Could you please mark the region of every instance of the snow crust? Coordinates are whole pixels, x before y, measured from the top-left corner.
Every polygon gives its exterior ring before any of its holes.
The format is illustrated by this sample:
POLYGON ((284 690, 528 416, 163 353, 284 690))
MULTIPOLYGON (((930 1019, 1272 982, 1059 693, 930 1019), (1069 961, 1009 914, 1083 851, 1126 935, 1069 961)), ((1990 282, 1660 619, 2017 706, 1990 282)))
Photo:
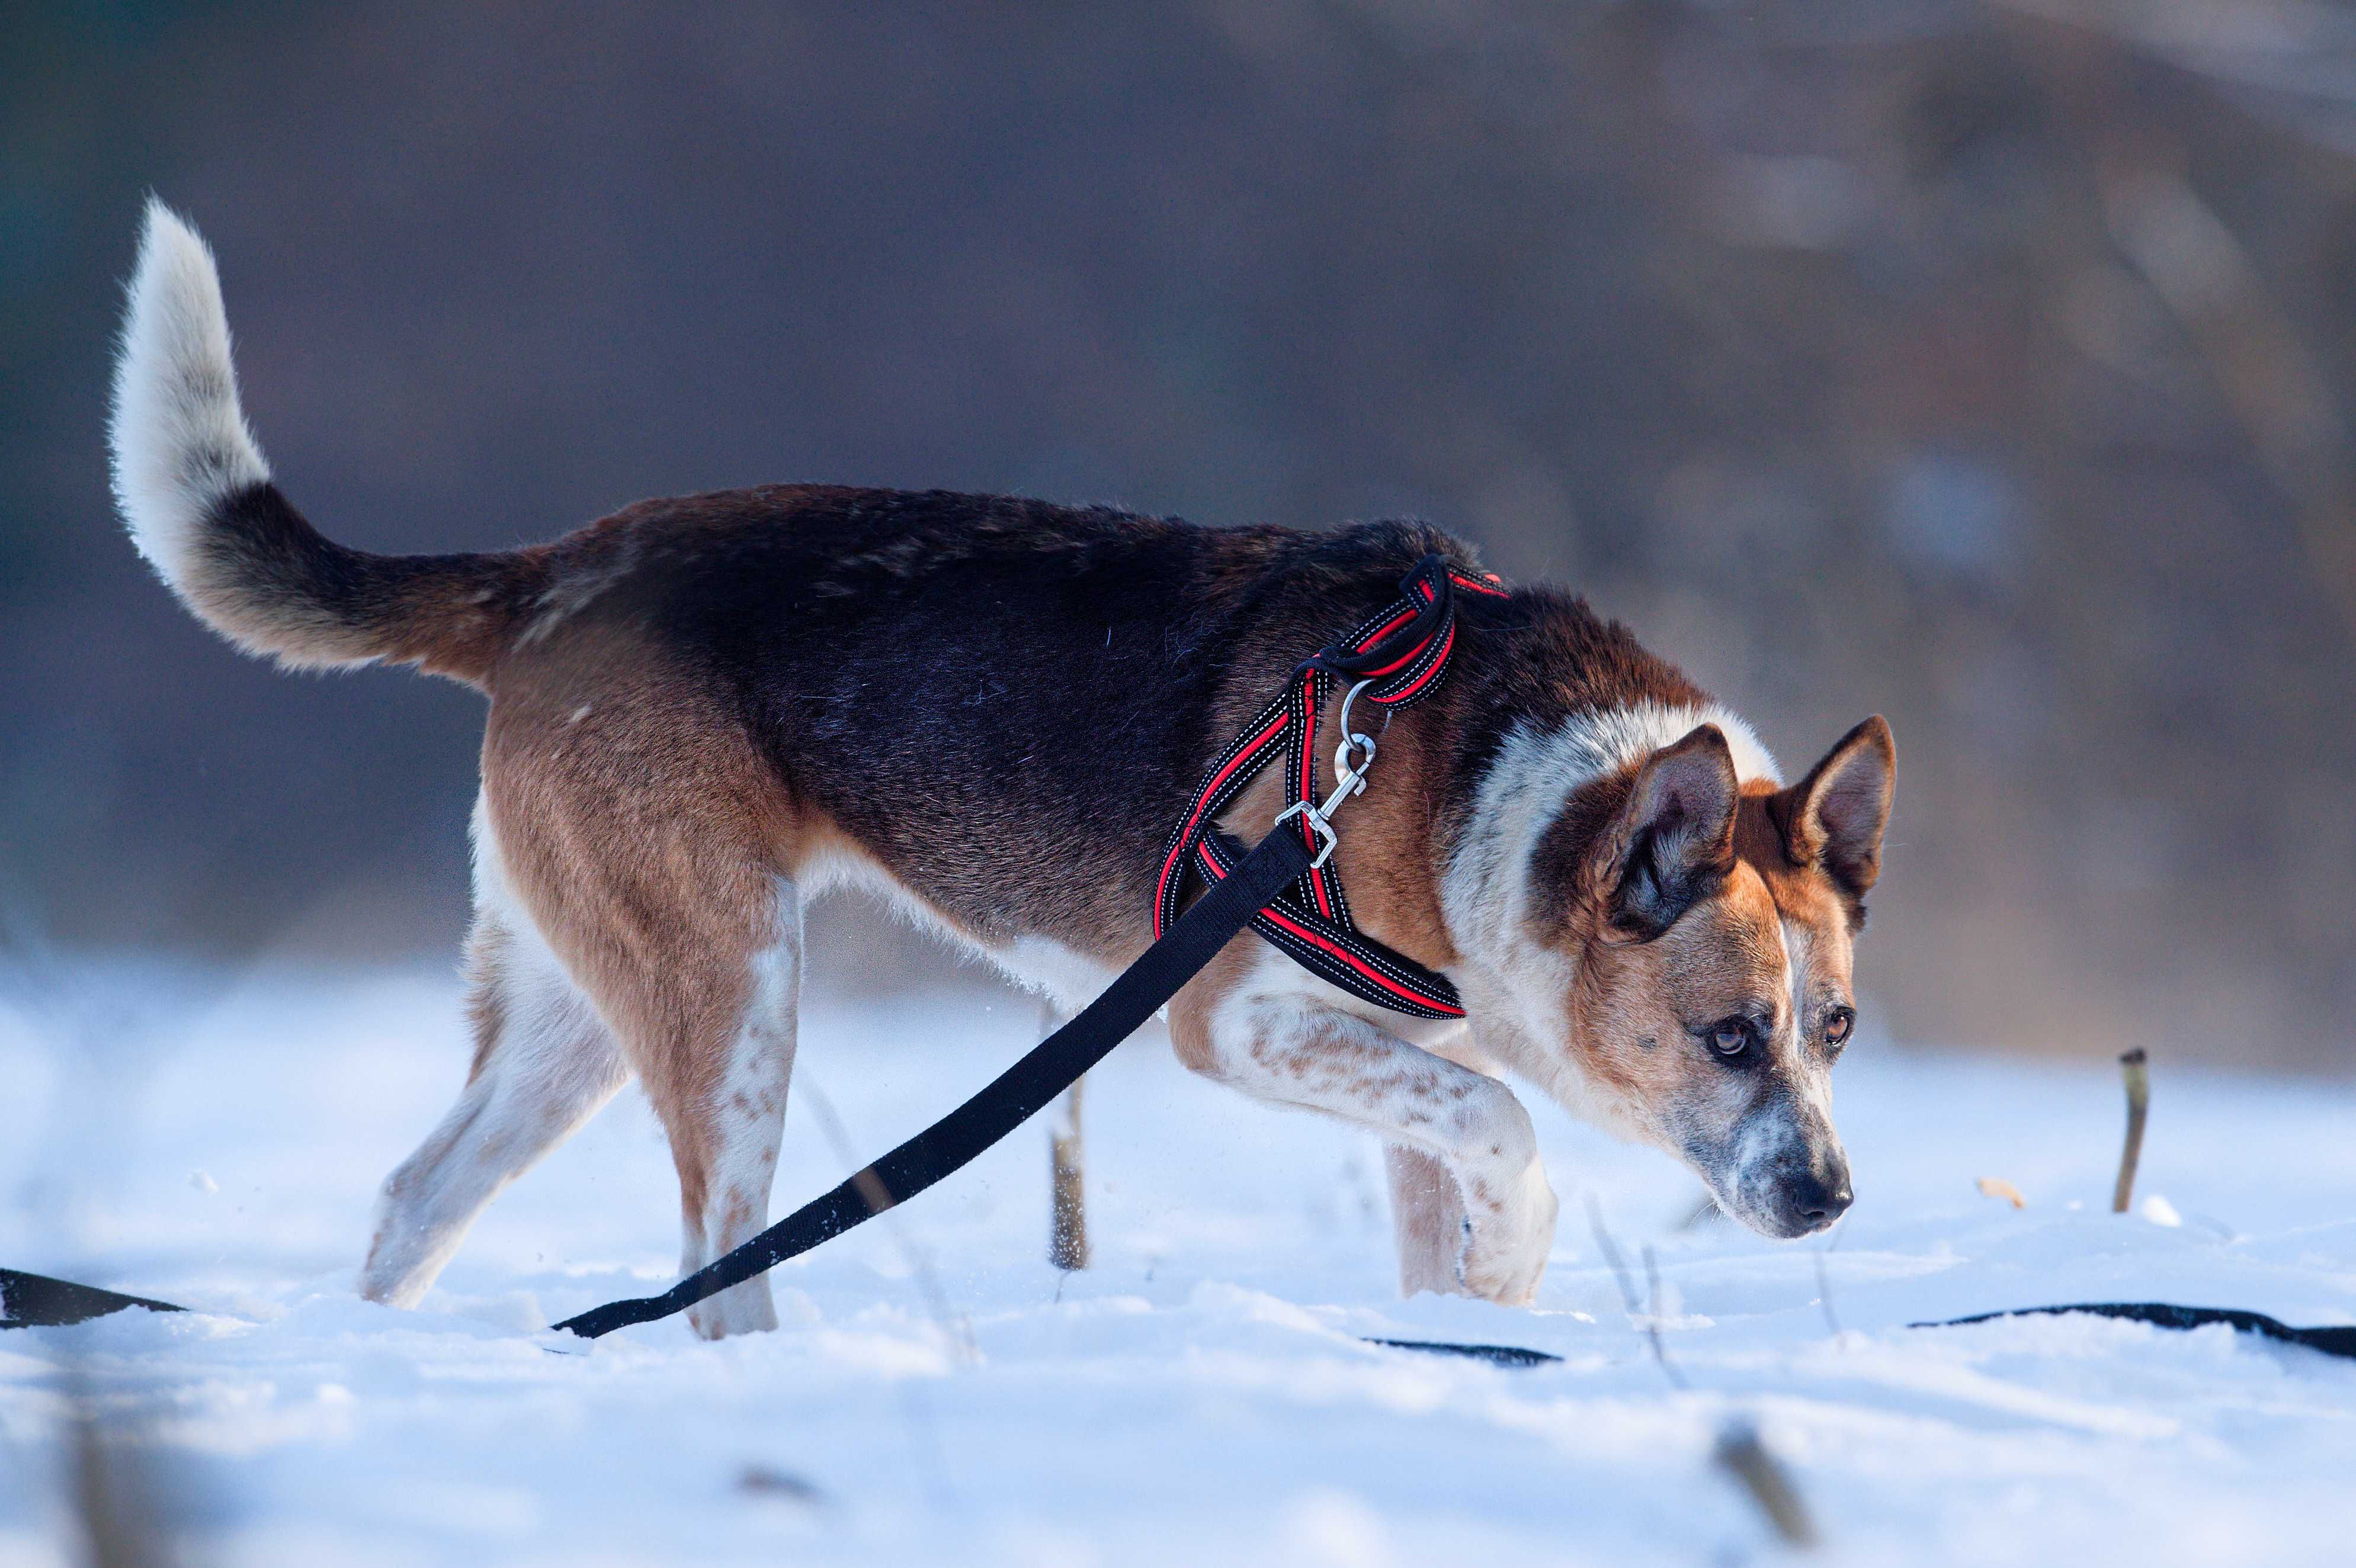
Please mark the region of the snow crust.
MULTIPOLYGON (((71 1563, 59 1421, 68 1364, 158 1483, 196 1560, 226 1563, 1721 1563, 1784 1559, 1761 1515, 1709 1457, 1724 1424, 1747 1416, 1796 1479, 1836 1563, 2345 1563, 2356 1541, 2356 1365, 2213 1329, 2184 1334, 2078 1316, 1915 1331, 1906 1323, 2038 1303, 2132 1298, 2246 1307, 2308 1325, 2356 1321, 2356 1087, 2238 1078, 2156 1064, 2138 1213, 2107 1213, 2123 1107, 2112 1069, 1916 1053, 1865 1040, 1835 1079, 1859 1200, 1831 1244, 1765 1243, 1721 1221, 1679 1231, 1700 1189, 1665 1158, 1618 1146, 1532 1104, 1564 1218, 1535 1312, 1394 1294, 1380 1151, 1342 1127, 1262 1110, 1180 1071, 1156 1032, 1129 1043, 1092 1077, 1086 1113, 1093 1269, 1065 1277, 1047 1264, 1047 1133, 1033 1126, 899 1213, 776 1271, 782 1331, 707 1346, 674 1320, 559 1356, 538 1329, 552 1318, 669 1283, 677 1254, 676 1188, 659 1131, 633 1092, 495 1203, 421 1311, 367 1306, 351 1293, 376 1185, 455 1097, 468 1055, 455 985, 434 975, 269 972, 239 979, 122 965, 52 974, 0 1013, 0 1262, 185 1302, 200 1311, 0 1335, 0 1565, 71 1563), (1590 1196, 1623 1251, 1657 1250, 1661 1333, 1686 1391, 1656 1366, 1589 1230, 1590 1196), (1364 1336, 1517 1343, 1566 1358, 1526 1371, 1374 1348, 1364 1336), (1981 1176, 2017 1185, 2027 1208, 1978 1195, 1981 1176)), ((978 985, 967 992, 809 1010, 778 1182, 779 1213, 846 1174, 809 1091, 822 1092, 864 1158, 950 1107, 1033 1040, 1036 1005, 978 985)))

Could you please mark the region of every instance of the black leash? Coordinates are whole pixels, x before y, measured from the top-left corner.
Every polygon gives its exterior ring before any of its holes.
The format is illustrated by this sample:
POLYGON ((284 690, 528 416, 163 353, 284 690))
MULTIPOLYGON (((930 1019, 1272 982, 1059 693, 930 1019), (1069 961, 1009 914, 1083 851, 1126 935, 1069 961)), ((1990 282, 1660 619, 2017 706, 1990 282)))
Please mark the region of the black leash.
POLYGON ((824 1195, 657 1296, 615 1301, 553 1326, 592 1339, 622 1328, 667 1317, 798 1255, 926 1189, 976 1157, 1057 1096, 1142 1025, 1287 886, 1306 872, 1312 852, 1296 832, 1273 829, 1235 871, 1216 884, 1093 1002, 963 1105, 824 1195))
POLYGON ((1363 1342, 1384 1348, 1476 1360, 1501 1367, 1530 1368, 1563 1360, 1559 1355, 1520 1347, 1491 1344, 1417 1340, 1368 1337, 1363 1342))
MULTIPOLYGON (((2020 1317, 2083 1314, 2150 1324, 2163 1328, 2181 1331, 2216 1324, 2341 1358, 2356 1359, 2356 1327, 2302 1328, 2286 1325, 2270 1316, 2244 1309, 2183 1306, 2165 1303, 2088 1303, 1998 1310, 1955 1318, 1909 1323, 1908 1328, 1921 1329, 1965 1326, 2020 1317)), ((1561 1360, 1558 1355, 1512 1346, 1368 1338, 1366 1343, 1387 1348, 1463 1357, 1506 1367, 1527 1368, 1561 1360)))
POLYGON ((19 1270, 0 1268, 0 1329, 70 1325, 134 1307, 163 1312, 182 1312, 186 1308, 156 1300, 131 1296, 19 1270))
POLYGON ((2092 1303, 1993 1311, 1949 1320, 1912 1323, 1908 1328, 1920 1328, 1963 1326, 2019 1317, 2079 1313, 2147 1323, 2168 1329, 2185 1330, 2214 1324, 2225 1324, 2236 1329, 2344 1358, 2356 1359, 2356 1327, 2302 1328, 2286 1325, 2269 1316, 2244 1309, 2183 1306, 2163 1303, 2092 1303))

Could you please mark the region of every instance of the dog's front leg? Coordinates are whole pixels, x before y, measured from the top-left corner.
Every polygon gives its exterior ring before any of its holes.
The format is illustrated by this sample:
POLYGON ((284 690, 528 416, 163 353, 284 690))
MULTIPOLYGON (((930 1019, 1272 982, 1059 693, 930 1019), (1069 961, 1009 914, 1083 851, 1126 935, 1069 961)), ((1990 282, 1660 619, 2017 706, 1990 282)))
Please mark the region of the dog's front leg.
POLYGON ((1375 1132, 1422 1166, 1424 1176, 1453 1179, 1454 1200, 1428 1205, 1420 1218, 1445 1212, 1458 1226, 1445 1271, 1402 1257, 1402 1286, 1458 1290, 1503 1304, 1526 1305, 1532 1299, 1551 1244, 1558 1203, 1544 1176, 1529 1116, 1504 1084, 1398 1040, 1368 1021, 1296 995, 1232 996, 1172 1008, 1173 1040, 1189 1067, 1268 1102, 1317 1110, 1375 1132))

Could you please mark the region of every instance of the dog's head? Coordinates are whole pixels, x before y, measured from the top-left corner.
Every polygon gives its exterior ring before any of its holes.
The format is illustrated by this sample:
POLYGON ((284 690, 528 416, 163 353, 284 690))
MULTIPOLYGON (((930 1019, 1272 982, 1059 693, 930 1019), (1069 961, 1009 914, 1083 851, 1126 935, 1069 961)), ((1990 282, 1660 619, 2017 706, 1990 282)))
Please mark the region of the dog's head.
POLYGON ((1850 964, 1893 795, 1894 747, 1888 725, 1877 716, 1853 729, 1798 784, 1741 784, 1724 732, 1706 723, 1624 772, 1580 790, 1539 844, 1531 866, 1544 944, 1566 963, 1569 984, 1554 1034, 1572 1053, 1586 1092, 1622 1129, 1681 1158, 1701 1176, 1720 1206, 1762 1234, 1792 1238, 1828 1227, 1851 1203, 1850 1171, 1831 1116, 1829 1073, 1857 1022, 1850 964))

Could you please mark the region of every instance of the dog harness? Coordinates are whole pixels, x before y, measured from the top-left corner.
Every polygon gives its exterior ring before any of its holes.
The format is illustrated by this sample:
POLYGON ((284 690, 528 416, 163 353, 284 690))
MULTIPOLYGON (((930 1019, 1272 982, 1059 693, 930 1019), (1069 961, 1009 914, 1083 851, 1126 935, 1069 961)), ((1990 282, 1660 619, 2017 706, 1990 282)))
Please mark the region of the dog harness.
POLYGON ((1292 821, 1315 857, 1308 871, 1252 918, 1254 929, 1310 972, 1369 1003, 1415 1017, 1440 1019, 1463 1018, 1464 1007, 1448 978, 1365 934, 1355 925, 1337 869, 1329 863, 1335 837, 1324 819, 1341 801, 1360 791, 1376 750, 1375 739, 1350 730, 1352 708, 1362 699, 1387 717, 1438 689, 1456 645, 1455 591, 1503 597, 1506 592, 1494 575, 1477 577, 1452 569, 1437 554, 1426 558, 1402 580, 1400 598, 1297 668, 1283 690, 1255 716, 1213 763, 1165 847, 1155 894, 1154 935, 1177 918, 1190 872, 1215 886, 1243 860, 1245 846, 1215 827, 1217 816, 1251 781, 1281 757, 1288 808, 1278 820, 1280 832, 1292 821), (1317 805, 1321 713, 1339 683, 1351 682, 1338 722, 1334 789, 1323 806, 1317 805))

